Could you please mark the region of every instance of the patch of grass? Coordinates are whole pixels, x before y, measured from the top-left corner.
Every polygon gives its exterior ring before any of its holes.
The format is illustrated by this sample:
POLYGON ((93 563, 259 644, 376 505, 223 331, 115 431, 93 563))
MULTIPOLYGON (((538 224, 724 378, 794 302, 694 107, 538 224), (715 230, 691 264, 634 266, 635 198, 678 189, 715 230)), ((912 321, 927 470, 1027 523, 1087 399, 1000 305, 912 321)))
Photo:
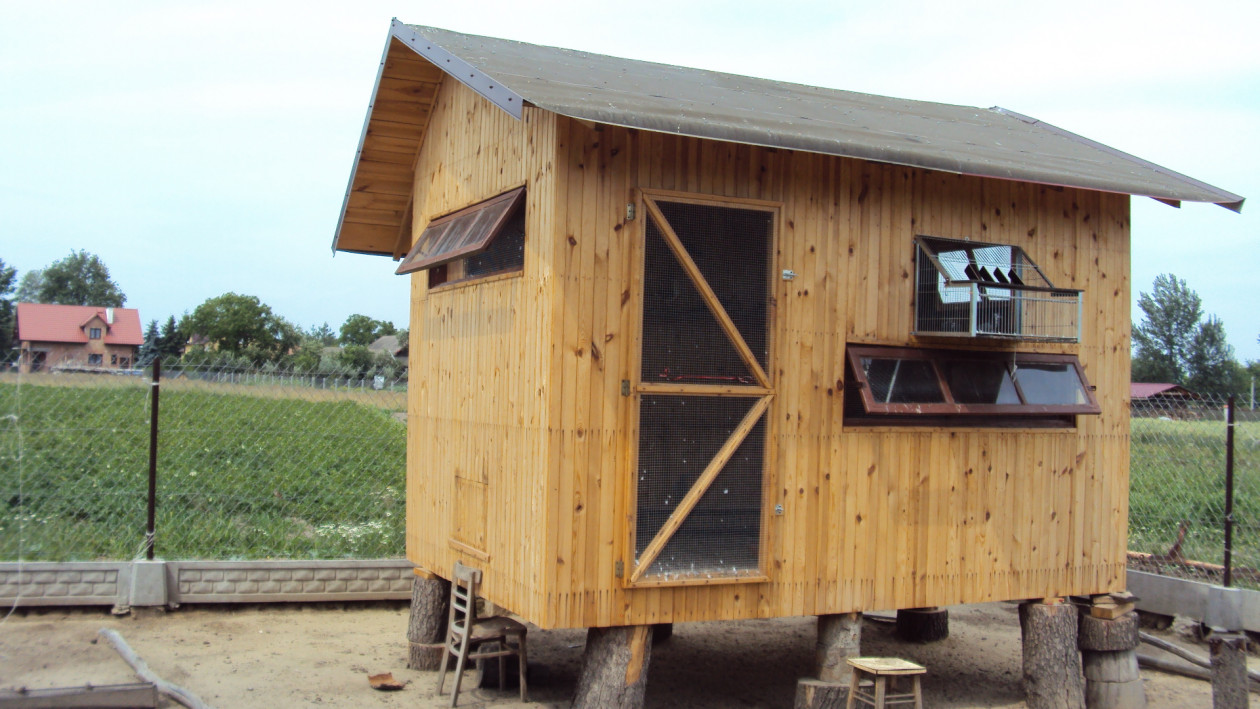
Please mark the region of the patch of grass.
MULTIPOLYGON (((1189 528, 1181 550, 1185 558, 1221 565, 1224 546, 1226 424, 1221 421, 1182 421, 1153 418, 1134 418, 1131 425, 1130 550, 1166 554, 1176 540, 1180 523, 1186 521, 1189 528)), ((1260 568, 1260 422, 1238 423, 1235 430, 1234 567, 1260 568)))
MULTIPOLYGON (((377 401, 365 402, 323 394, 313 402, 264 390, 254 397, 234 388, 227 394, 208 387, 168 387, 164 382, 160 404, 156 551, 167 559, 382 558, 402 556, 404 540, 405 426, 377 401)), ((134 558, 143 547, 146 513, 149 430, 149 385, 140 380, 127 387, 109 377, 106 387, 21 385, 0 382, 0 415, 15 414, 0 427, 0 559, 77 560, 134 558)))

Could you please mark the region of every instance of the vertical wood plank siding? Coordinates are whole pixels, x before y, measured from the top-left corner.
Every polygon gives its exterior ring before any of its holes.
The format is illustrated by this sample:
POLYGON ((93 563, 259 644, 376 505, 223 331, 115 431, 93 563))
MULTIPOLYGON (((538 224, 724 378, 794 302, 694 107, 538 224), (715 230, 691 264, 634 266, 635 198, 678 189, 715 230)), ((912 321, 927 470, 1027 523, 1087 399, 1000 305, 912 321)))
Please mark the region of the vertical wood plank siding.
POLYGON ((485 595, 544 627, 574 627, 819 614, 1099 592, 1123 588, 1128 483, 1129 197, 968 176, 585 124, 531 108, 519 124, 454 82, 447 81, 438 97, 417 167, 416 234, 429 218, 528 182, 527 253, 523 277, 426 293, 421 274, 413 288, 407 553, 414 562, 443 574, 457 557, 486 569, 485 595), (768 583, 626 589, 613 572, 617 560, 633 569, 633 550, 627 548, 633 484, 634 400, 621 394, 621 380, 637 381, 638 287, 643 218, 625 219, 637 187, 780 202, 777 267, 798 273, 792 282, 774 278, 773 399, 769 415, 768 508, 782 503, 785 513, 764 517, 768 583), (1020 245, 1057 285, 1085 290, 1080 344, 1017 344, 1018 349, 1078 354, 1103 409, 1101 416, 1080 416, 1077 429, 845 428, 843 414, 844 343, 911 344, 915 233, 1020 245), (464 525, 453 480, 477 481, 485 485, 485 561, 465 557, 447 541, 464 525))

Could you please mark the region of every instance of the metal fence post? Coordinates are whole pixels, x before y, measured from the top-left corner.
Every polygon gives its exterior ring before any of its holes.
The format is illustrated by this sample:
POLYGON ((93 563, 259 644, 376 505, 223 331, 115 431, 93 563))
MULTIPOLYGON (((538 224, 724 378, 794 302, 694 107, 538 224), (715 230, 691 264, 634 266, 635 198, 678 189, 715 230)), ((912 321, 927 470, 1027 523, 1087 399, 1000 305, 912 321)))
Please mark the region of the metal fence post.
POLYGON ((1234 494, 1234 440, 1235 418, 1235 395, 1230 395, 1227 400, 1226 457, 1225 463, 1226 491, 1224 525, 1224 558, 1223 585, 1229 588, 1232 584, 1232 542, 1234 522, 1233 516, 1234 494))
POLYGON ((159 423, 159 401, 161 366, 161 358, 154 358, 153 365, 151 387, 151 402, 147 506, 147 520, 145 540, 145 553, 148 560, 153 560, 155 555, 155 520, 156 500, 157 454, 159 423))

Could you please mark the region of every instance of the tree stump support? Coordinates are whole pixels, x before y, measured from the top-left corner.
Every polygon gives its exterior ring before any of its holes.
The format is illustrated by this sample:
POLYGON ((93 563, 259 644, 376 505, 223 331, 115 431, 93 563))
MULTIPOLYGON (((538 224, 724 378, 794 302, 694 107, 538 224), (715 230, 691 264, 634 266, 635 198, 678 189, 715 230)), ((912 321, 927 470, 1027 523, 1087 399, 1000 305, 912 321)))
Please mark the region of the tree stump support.
MULTIPOLYGON (((821 615, 817 617, 817 636, 815 666, 815 678, 823 682, 834 683, 847 687, 852 671, 846 660, 850 657, 859 657, 862 625, 862 617, 860 613, 821 615)), ((800 695, 800 688, 798 684, 798 698, 800 695)))
POLYGON ((639 709, 643 706, 651 654, 653 627, 649 625, 588 629, 582 667, 573 704, 574 709, 639 709))
POLYGON ((925 643, 940 641, 948 638, 949 633, 948 622, 948 611, 938 607, 903 609, 897 611, 896 620, 896 636, 905 641, 925 643))
POLYGON ((798 680, 793 709, 843 709, 847 703, 848 693, 848 683, 843 683, 826 681, 813 678, 802 678, 798 680))
POLYGON ((1139 641, 1139 616, 1134 610, 1113 619, 1094 617, 1092 609, 1082 608, 1078 628, 1078 642, 1082 657, 1085 681, 1085 705, 1090 709, 1145 709, 1147 702, 1138 667, 1137 648, 1139 641))
POLYGON ((1209 639, 1213 704, 1213 709, 1246 709, 1249 705, 1249 683, 1246 660, 1247 642, 1246 635, 1239 633, 1215 634, 1209 639))
POLYGON ((408 668, 427 671, 439 670, 444 653, 449 609, 450 582, 417 568, 413 586, 407 635, 409 643, 408 668))
POLYGON ((1081 709, 1085 706, 1080 654, 1077 645, 1078 614, 1075 607, 1056 598, 1024 602, 1019 608, 1023 653, 1023 681, 1029 709, 1081 709))

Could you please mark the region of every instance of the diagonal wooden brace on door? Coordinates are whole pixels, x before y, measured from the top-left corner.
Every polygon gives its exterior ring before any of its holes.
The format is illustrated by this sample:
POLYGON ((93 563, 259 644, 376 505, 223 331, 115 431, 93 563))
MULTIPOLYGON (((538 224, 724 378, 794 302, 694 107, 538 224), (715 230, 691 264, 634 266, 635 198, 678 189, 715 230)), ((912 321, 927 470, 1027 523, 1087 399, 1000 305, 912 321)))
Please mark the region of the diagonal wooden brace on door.
POLYGON ((632 584, 640 580, 671 538, 695 507, 716 478, 735 453, 756 424, 767 410, 774 395, 769 395, 759 399, 745 416, 662 526, 655 536, 640 555, 635 569, 629 580, 632 584))

